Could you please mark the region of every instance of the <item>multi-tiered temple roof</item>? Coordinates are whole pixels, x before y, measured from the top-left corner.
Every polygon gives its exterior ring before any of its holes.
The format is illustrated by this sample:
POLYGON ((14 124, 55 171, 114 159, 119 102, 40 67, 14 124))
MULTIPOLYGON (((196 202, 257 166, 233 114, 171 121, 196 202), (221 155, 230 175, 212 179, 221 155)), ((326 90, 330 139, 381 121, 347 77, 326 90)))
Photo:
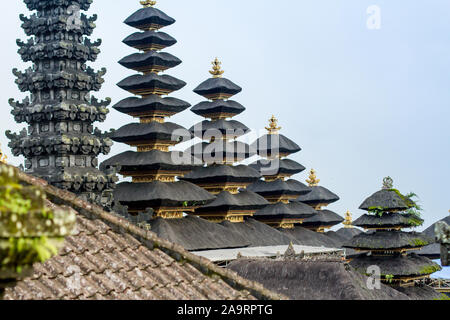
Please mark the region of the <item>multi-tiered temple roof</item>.
POLYGON ((311 170, 309 178, 306 181, 309 185, 310 192, 297 198, 296 201, 309 205, 317 211, 315 215, 303 221, 303 227, 319 232, 323 232, 328 229, 343 222, 344 218, 332 211, 323 208, 339 200, 338 196, 326 188, 318 185, 320 181, 316 175, 315 170, 311 170))
POLYGON ((246 134, 250 131, 246 126, 238 121, 228 119, 242 113, 246 109, 238 103, 228 99, 243 90, 231 81, 222 77, 224 72, 221 68, 221 63, 217 58, 213 63, 212 77, 201 84, 193 91, 211 101, 203 102, 191 108, 193 112, 209 120, 204 121, 192 127, 189 131, 195 136, 206 141, 193 146, 186 151, 208 166, 199 168, 186 175, 182 179, 193 183, 217 195, 217 199, 211 203, 196 210, 195 214, 210 221, 217 222, 229 221, 234 222, 243 222, 245 217, 253 216, 254 212, 268 204, 264 198, 253 192, 244 189, 250 184, 258 180, 261 175, 256 170, 244 165, 233 165, 236 163, 251 157, 250 146, 236 139, 246 134))
POLYGON ((256 150, 258 155, 267 159, 255 162, 250 166, 260 172, 264 178, 250 185, 248 189, 262 196, 272 204, 255 213, 255 219, 277 228, 293 229, 295 224, 301 224, 305 218, 313 216, 317 212, 308 205, 298 202, 290 202, 301 196, 310 192, 309 188, 299 181, 289 178, 292 176, 305 170, 303 166, 295 161, 283 158, 302 150, 296 143, 279 133, 278 120, 273 116, 269 122, 268 133, 257 140, 252 146, 256 150))
POLYGON ((161 73, 180 64, 181 60, 170 54, 159 51, 176 43, 176 40, 158 29, 174 24, 175 20, 153 6, 157 3, 153 1, 141 1, 144 7, 125 20, 126 24, 140 30, 125 39, 124 43, 141 51, 123 58, 119 63, 125 67, 140 73, 128 77, 117 84, 119 87, 141 97, 132 97, 124 99, 113 107, 118 111, 139 119, 139 123, 131 123, 122 127, 113 133, 112 137, 114 141, 127 144, 138 150, 125 152, 109 159, 101 165, 106 168, 118 165, 123 176, 132 178, 132 182, 125 182, 118 185, 115 194, 116 199, 123 205, 128 207, 128 213, 135 214, 153 209, 157 217, 168 218, 182 218, 184 213, 206 204, 214 199, 213 195, 203 189, 185 181, 176 181, 176 176, 183 176, 195 167, 193 158, 188 154, 180 152, 171 152, 169 148, 192 138, 191 132, 176 124, 166 121, 166 119, 189 108, 191 104, 175 98, 165 96, 184 87, 186 83, 169 75, 161 73))
POLYGON ((434 241, 421 233, 401 231, 402 229, 416 227, 422 225, 423 220, 414 213, 407 212, 416 205, 412 201, 393 188, 392 179, 386 177, 382 191, 377 192, 364 201, 360 209, 370 212, 355 221, 353 225, 372 231, 358 235, 346 243, 345 247, 360 251, 367 251, 371 253, 359 256, 351 261, 351 265, 361 273, 366 274, 369 267, 376 265, 381 269, 382 281, 398 285, 406 285, 413 284, 413 280, 422 279, 439 270, 439 266, 427 258, 407 253, 414 250, 418 250, 434 241))
POLYGON ((103 122, 109 112, 107 108, 111 100, 100 101, 90 95, 90 91, 99 91, 104 81, 105 68, 96 72, 85 63, 95 61, 100 51, 101 39, 91 43, 88 37, 94 32, 96 16, 88 17, 79 11, 89 9, 92 0, 53 1, 25 0, 28 9, 38 11, 29 17, 21 16, 22 26, 27 36, 31 37, 27 42, 17 41, 20 48, 18 52, 24 62, 32 62, 33 66, 24 72, 13 71, 17 78, 16 83, 21 91, 31 93, 21 102, 9 100, 14 118, 19 123, 27 123, 28 127, 18 134, 7 132, 13 155, 25 157, 25 172, 44 178, 57 187, 76 193, 85 199, 110 208, 112 203, 112 192, 116 178, 113 171, 105 173, 95 169, 98 165, 97 157, 101 154, 108 154, 113 141, 92 126, 95 121, 103 122))

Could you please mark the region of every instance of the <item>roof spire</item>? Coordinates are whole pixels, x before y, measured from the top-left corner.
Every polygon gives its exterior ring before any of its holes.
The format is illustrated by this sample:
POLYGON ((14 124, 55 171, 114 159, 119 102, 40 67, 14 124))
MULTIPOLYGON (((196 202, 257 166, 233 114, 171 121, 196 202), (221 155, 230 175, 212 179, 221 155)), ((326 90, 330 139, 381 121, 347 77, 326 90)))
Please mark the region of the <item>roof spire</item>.
POLYGON ((309 177, 310 178, 305 181, 310 185, 308 186, 313 187, 318 186, 320 179, 317 179, 316 172, 314 169, 311 169, 309 177))
POLYGON ((393 189, 393 180, 392 178, 388 176, 383 179, 383 186, 382 188, 386 190, 393 189))
POLYGON ((345 218, 345 221, 343 223, 345 226, 345 228, 353 228, 352 222, 353 224, 352 215, 350 212, 351 211, 347 211, 345 218))
POLYGON ((154 7, 152 6, 156 5, 157 1, 151 0, 144 0, 140 1, 140 4, 146 8, 149 7, 154 7))
POLYGON ((278 133, 282 128, 283 127, 278 127, 278 121, 277 119, 273 114, 271 119, 269 119, 269 127, 264 128, 269 132, 270 136, 272 134, 278 134, 278 133))
POLYGON ((1 143, 0 146, 0 163, 7 164, 7 156, 2 152, 1 147, 1 143))
POLYGON ((214 61, 212 62, 213 68, 213 70, 209 71, 211 75, 213 75, 214 78, 221 78, 224 73, 224 72, 221 68, 222 63, 221 63, 217 57, 216 57, 214 61))

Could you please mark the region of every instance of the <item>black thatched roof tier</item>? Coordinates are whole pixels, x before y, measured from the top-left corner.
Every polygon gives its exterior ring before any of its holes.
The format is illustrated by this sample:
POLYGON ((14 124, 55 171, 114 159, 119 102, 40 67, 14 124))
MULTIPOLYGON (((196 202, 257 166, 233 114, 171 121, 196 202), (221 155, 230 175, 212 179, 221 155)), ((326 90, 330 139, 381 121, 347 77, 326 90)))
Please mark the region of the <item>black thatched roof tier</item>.
POLYGON ((221 192, 214 201, 204 206, 197 209, 195 213, 218 212, 228 211, 235 210, 257 210, 263 208, 269 204, 264 198, 255 193, 246 190, 242 190, 237 194, 232 194, 227 191, 221 192))
POLYGON ((277 175, 291 176, 303 172, 306 168, 300 164, 295 161, 288 159, 280 159, 279 158, 272 160, 260 160, 249 165, 253 168, 258 171, 264 176, 279 176, 277 175))
POLYGON ((117 142, 124 143, 129 143, 133 144, 154 141, 163 141, 172 142, 175 144, 183 140, 190 140, 192 137, 188 130, 177 124, 168 122, 162 123, 154 121, 147 123, 133 123, 123 126, 112 134, 111 139, 117 142))
POLYGON ((332 211, 328 210, 318 210, 316 215, 313 216, 304 220, 302 226, 308 228, 329 228, 339 224, 343 222, 345 219, 336 213, 332 211))
POLYGON ((152 95, 146 98, 130 97, 122 100, 112 107, 122 113, 134 116, 141 116, 156 114, 164 114, 170 116, 182 112, 190 107, 189 103, 179 99, 171 97, 165 97, 163 98, 157 95, 152 95))
POLYGON ((434 241, 422 233, 395 231, 378 231, 370 234, 364 233, 358 235, 346 242, 343 246, 348 248, 364 250, 383 250, 413 249, 425 246, 433 242, 434 241))
POLYGON ((277 246, 280 245, 288 245, 292 242, 295 244, 301 244, 294 240, 290 237, 284 234, 278 230, 271 227, 263 223, 251 218, 246 218, 244 223, 232 223, 228 221, 223 222, 220 224, 229 230, 236 232, 241 235, 249 242, 251 247, 277 246))
POLYGON ((195 207, 212 201, 216 198, 205 190, 190 183, 184 181, 168 183, 157 181, 149 183, 133 183, 125 182, 118 184, 114 194, 116 199, 123 205, 135 210, 144 211, 148 208, 152 208, 156 210, 159 207, 195 207))
POLYGON ((241 161, 253 156, 249 145, 239 141, 235 141, 217 140, 212 143, 203 142, 195 145, 187 149, 186 152, 190 153, 196 158, 208 164, 216 163, 220 164, 225 162, 228 163, 233 163, 241 161))
POLYGON ((407 214, 393 213, 384 213, 381 217, 376 214, 367 214, 363 215, 359 218, 353 222, 353 225, 359 227, 367 229, 378 229, 401 228, 408 228, 415 227, 421 225, 424 221, 420 218, 414 215, 407 214))
POLYGON ((298 201, 311 205, 330 204, 335 202, 339 200, 340 198, 335 194, 329 190, 321 186, 314 186, 309 188, 311 192, 308 193, 297 198, 296 201, 298 201))
POLYGON ((215 118, 219 116, 224 115, 231 117, 238 115, 245 111, 245 107, 239 103, 235 101, 231 100, 216 100, 212 101, 207 101, 201 102, 193 107, 191 110, 194 113, 200 116, 207 118, 215 118))
POLYGON ((257 181, 261 176, 257 171, 244 165, 233 166, 225 165, 213 165, 211 166, 198 168, 189 173, 180 179, 188 181, 194 183, 205 183, 203 182, 220 183, 245 182, 251 183, 257 181))
POLYGON ((390 256, 360 256, 350 262, 350 265, 362 274, 367 274, 369 266, 378 266, 381 270, 381 276, 393 275, 397 278, 406 278, 425 277, 437 271, 441 270, 441 267, 427 258, 418 256, 414 254, 406 256, 399 255, 394 257, 390 256))
POLYGON ((148 152, 140 152, 128 151, 117 155, 105 161, 101 164, 101 168, 104 169, 114 166, 120 166, 120 173, 136 174, 157 171, 171 171, 180 173, 189 172, 195 168, 194 161, 190 155, 180 152, 172 151, 174 152, 164 152, 157 150, 152 150, 148 152))
POLYGON ((261 218, 265 220, 270 219, 280 219, 284 218, 289 219, 302 219, 310 217, 316 214, 317 212, 309 206, 298 202, 294 202, 287 204, 279 202, 279 203, 269 205, 262 209, 257 211, 254 215, 254 219, 258 220, 261 218))
POLYGON ((385 211, 403 211, 408 209, 412 206, 409 200, 408 200, 396 190, 392 189, 384 189, 375 193, 364 201, 362 205, 358 208, 362 210, 370 211, 375 208, 383 209, 385 211))
POLYGON ((299 152, 302 149, 296 143, 281 134, 266 134, 258 139, 251 145, 254 150, 257 150, 258 155, 262 157, 273 157, 281 155, 285 156, 299 152))
POLYGON ((146 7, 140 9, 134 13, 123 22, 132 27, 142 30, 158 29, 174 24, 176 21, 160 10, 156 8, 152 7, 146 7))
MULTIPOLYGON (((352 239, 354 237, 363 233, 364 232, 356 228, 341 228, 335 232, 337 235, 343 239, 348 240, 352 239)), ((328 232, 327 235, 329 234, 328 232)))
POLYGON ((198 87, 194 89, 194 92, 208 99, 214 100, 221 99, 227 99, 237 94, 242 91, 242 88, 235 84, 231 81, 225 78, 210 78, 203 82, 198 87))
POLYGON ((206 120, 195 125, 188 130, 197 137, 203 140, 211 140, 211 138, 220 139, 222 138, 233 139, 243 136, 251 131, 247 126, 238 121, 234 120, 220 120, 210 121, 206 120))
POLYGON ((266 197, 287 195, 297 197, 295 196, 307 194, 311 191, 307 186, 300 182, 292 179, 285 181, 278 179, 277 180, 268 182, 261 180, 249 185, 247 189, 254 192, 266 197))
POLYGON ((351 301, 356 300, 409 300, 408 296, 382 283, 379 290, 368 290, 366 285, 369 279, 349 268, 344 264, 340 262, 322 261, 276 261, 255 259, 255 260, 240 259, 231 263, 228 267, 230 269, 246 279, 260 283, 265 287, 269 289, 284 295, 293 300, 347 300, 351 301))
POLYGON ((141 53, 135 53, 127 56, 120 60, 119 64, 129 69, 135 70, 139 72, 150 72, 154 70, 159 72, 175 67, 182 63, 182 61, 176 57, 171 54, 163 52, 151 51, 141 53))
POLYGON ((326 234, 322 233, 315 232, 301 226, 297 226, 293 229, 279 229, 279 231, 288 236, 295 241, 295 243, 302 245, 309 246, 333 248, 340 248, 341 244, 333 239, 327 236, 326 234))
POLYGON ((117 84, 121 88, 134 94, 144 96, 154 94, 168 94, 174 91, 178 90, 182 88, 186 85, 186 82, 173 77, 169 75, 160 75, 151 73, 146 75, 133 75, 126 78, 117 84))
POLYGON ((167 34, 163 32, 149 31, 143 32, 136 32, 132 34, 123 40, 123 43, 131 47, 135 48, 139 50, 146 50, 144 51, 153 50, 161 50, 165 48, 169 47, 177 43, 177 40, 167 34))
POLYGON ((247 247, 251 244, 246 240, 244 236, 235 231, 226 228, 219 224, 210 222, 201 218, 190 215, 182 219, 167 219, 157 218, 150 221, 151 231, 155 233, 160 237, 182 246, 189 251, 194 251, 223 249, 240 248, 247 247))

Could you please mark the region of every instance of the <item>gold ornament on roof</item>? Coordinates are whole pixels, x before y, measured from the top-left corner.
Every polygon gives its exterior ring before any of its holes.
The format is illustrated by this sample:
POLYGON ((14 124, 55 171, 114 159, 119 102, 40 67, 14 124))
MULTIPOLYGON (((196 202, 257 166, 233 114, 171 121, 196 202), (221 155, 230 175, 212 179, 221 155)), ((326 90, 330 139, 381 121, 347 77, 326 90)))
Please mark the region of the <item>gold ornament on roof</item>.
POLYGON ((352 213, 351 215, 350 211, 347 211, 345 218, 345 221, 343 223, 345 226, 345 228, 353 228, 352 222, 353 224, 352 217, 352 213))
POLYGON ((277 118, 273 115, 271 119, 269 119, 269 127, 264 128, 270 133, 268 134, 278 134, 278 133, 282 128, 283 127, 278 127, 278 122, 277 118))
POLYGON ((221 68, 222 63, 217 58, 212 62, 213 68, 213 70, 209 71, 211 75, 213 75, 214 78, 221 78, 224 73, 224 72, 221 68))
POLYGON ((7 156, 2 152, 1 147, 1 143, 0 146, 0 163, 7 164, 7 156))
POLYGON ((145 7, 154 7, 152 6, 156 5, 157 1, 149 0, 142 0, 144 1, 140 1, 140 4, 145 7))
POLYGON ((306 181, 308 183, 310 187, 314 187, 319 185, 320 179, 317 179, 316 172, 314 169, 311 169, 309 177, 306 181))

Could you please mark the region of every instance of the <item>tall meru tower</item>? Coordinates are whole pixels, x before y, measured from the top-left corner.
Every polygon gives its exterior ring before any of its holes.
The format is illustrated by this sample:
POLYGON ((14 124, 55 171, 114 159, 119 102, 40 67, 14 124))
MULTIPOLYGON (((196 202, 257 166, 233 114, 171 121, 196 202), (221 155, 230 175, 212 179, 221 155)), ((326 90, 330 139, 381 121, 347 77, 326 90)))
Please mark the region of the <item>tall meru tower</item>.
POLYGON ((20 91, 31 93, 21 102, 9 100, 16 123, 28 123, 28 129, 23 129, 19 135, 6 131, 13 156, 25 156, 25 169, 27 173, 43 178, 57 187, 76 193, 82 198, 109 208, 112 202, 112 193, 116 179, 114 172, 104 173, 97 169, 99 154, 108 154, 113 142, 92 125, 95 121, 104 122, 108 113, 109 97, 104 101, 99 101, 89 93, 100 90, 106 69, 95 71, 85 63, 95 61, 100 51, 101 39, 91 43, 88 37, 93 33, 97 16, 88 17, 80 12, 89 8, 93 0, 23 0, 30 11, 37 11, 29 17, 20 16, 25 34, 31 38, 27 42, 17 41, 20 55, 24 62, 32 62, 32 67, 22 72, 13 70, 20 91))

